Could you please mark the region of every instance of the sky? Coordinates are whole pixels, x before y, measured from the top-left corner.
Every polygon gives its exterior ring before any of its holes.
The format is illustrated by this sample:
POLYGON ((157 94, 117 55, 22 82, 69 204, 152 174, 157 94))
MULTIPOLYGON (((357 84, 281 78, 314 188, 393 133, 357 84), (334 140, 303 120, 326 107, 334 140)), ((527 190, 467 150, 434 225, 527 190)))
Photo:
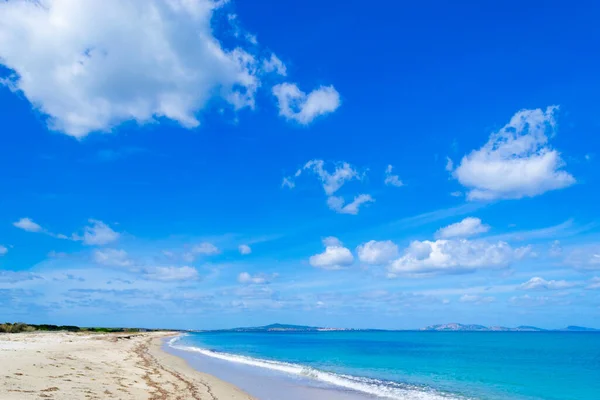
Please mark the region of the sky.
POLYGON ((599 59, 598 2, 541 2, 382 2, 374 4, 328 0, 242 2, 202 0, 10 0, 0 3, 0 162, 3 192, 0 198, 0 319, 36 323, 205 329, 285 323, 333 327, 407 329, 448 322, 553 328, 576 325, 600 328, 600 184, 599 59))

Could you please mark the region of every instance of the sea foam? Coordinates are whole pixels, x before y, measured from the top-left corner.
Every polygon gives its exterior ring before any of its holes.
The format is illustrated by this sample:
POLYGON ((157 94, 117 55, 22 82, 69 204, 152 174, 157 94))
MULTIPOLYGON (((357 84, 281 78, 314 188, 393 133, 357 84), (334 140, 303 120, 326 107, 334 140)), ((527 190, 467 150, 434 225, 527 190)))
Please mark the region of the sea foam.
POLYGON ((467 398, 440 392, 432 389, 406 384, 394 382, 322 371, 314 368, 298 364, 275 361, 215 351, 203 348, 178 344, 182 336, 170 339, 167 343, 170 347, 179 350, 198 353, 208 357, 255 367, 268 369, 288 374, 313 379, 334 386, 355 391, 385 399, 404 400, 467 400, 467 398))

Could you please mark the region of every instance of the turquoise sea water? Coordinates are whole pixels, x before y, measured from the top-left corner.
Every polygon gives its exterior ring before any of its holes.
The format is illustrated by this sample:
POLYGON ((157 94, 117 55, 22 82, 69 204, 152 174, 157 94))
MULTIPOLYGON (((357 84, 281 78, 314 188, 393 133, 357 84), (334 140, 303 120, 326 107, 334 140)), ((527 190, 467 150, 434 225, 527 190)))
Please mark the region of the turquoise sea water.
POLYGON ((171 342, 171 346, 182 350, 199 352, 206 356, 263 370, 275 370, 286 374, 297 375, 376 398, 407 399, 498 399, 600 400, 600 333, 524 332, 351 332, 280 333, 196 333, 183 336, 171 342))

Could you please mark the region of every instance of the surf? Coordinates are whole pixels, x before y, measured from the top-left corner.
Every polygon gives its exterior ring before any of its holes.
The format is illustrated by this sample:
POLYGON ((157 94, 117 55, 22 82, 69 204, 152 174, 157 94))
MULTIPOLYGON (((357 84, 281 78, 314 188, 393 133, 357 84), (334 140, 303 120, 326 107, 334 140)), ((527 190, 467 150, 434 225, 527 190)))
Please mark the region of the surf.
POLYGON ((177 350, 198 353, 204 356, 249 366, 267 369, 314 380, 337 387, 385 399, 398 400, 473 400, 469 398, 447 394, 434 389, 401 383, 364 377, 360 377, 324 371, 304 365, 264 359, 217 351, 200 347, 177 344, 183 336, 179 336, 171 339, 167 342, 170 347, 177 350))

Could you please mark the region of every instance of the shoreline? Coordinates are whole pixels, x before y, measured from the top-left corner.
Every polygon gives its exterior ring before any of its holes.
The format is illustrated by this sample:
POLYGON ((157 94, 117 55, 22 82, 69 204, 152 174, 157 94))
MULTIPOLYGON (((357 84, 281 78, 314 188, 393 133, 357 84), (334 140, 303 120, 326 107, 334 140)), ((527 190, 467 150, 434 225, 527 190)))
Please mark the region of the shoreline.
POLYGON ((256 400, 236 386, 208 374, 195 370, 183 359, 162 350, 163 338, 178 335, 170 332, 121 334, 105 333, 86 334, 61 332, 33 332, 31 333, 0 334, 0 362, 2 372, 0 376, 0 397, 4 400, 41 399, 76 399, 169 400, 173 399, 190 400, 256 400))
MULTIPOLYGON (((307 366, 282 362, 270 361, 248 357, 233 355, 215 357, 215 353, 195 347, 172 345, 166 342, 162 350, 186 361, 188 365, 198 371, 202 371, 230 383, 252 395, 263 400, 281 400, 280 394, 285 392, 286 400, 355 400, 407 398, 415 393, 402 392, 395 395, 387 390, 374 392, 365 388, 363 384, 374 381, 367 378, 345 376, 318 370, 307 366)), ((427 400, 442 400, 436 396, 428 396, 427 400)))

